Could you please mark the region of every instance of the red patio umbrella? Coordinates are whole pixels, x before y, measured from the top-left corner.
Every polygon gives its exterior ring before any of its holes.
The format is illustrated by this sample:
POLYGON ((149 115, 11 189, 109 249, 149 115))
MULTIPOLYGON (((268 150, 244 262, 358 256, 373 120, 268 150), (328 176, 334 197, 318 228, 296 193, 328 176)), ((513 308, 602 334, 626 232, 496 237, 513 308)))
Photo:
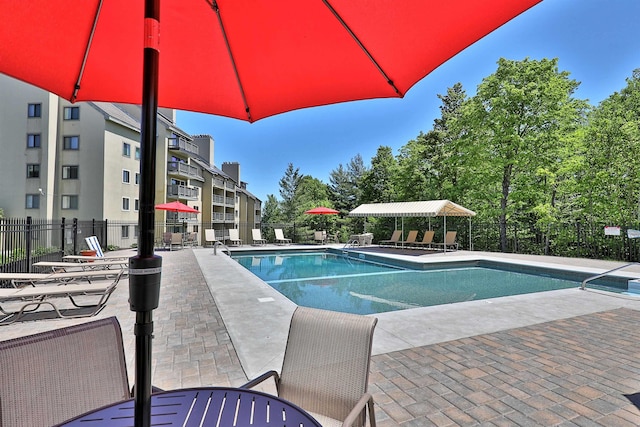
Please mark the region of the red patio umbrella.
POLYGON ((200 211, 178 201, 171 202, 155 205, 155 209, 162 210, 177 212, 192 213, 200 213, 200 211))
POLYGON ((339 213, 339 211, 329 208, 321 206, 305 211, 305 214, 326 215, 340 214, 339 213))
POLYGON ((156 116, 158 106, 203 112, 253 121, 289 110, 344 101, 383 97, 403 97, 408 89, 447 59, 541 0, 282 0, 277 2, 262 0, 140 0, 0 0, 0 72, 53 92, 72 102, 86 100, 142 104, 139 231, 138 254, 130 260, 130 307, 136 314, 135 426, 150 426, 152 310, 158 307, 162 258, 154 254, 154 220, 156 116))

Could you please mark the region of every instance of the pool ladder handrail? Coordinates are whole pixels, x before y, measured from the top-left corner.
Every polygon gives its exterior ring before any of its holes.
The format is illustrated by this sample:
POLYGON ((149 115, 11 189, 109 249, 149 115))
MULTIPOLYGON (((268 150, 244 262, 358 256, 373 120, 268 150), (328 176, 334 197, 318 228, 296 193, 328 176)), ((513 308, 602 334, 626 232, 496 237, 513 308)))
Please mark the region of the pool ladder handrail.
POLYGON ((228 255, 230 256, 231 254, 230 248, 220 241, 215 241, 213 247, 214 245, 214 255, 217 255, 217 248, 218 246, 222 246, 225 250, 226 249, 228 255))
POLYGON ((603 277, 613 272, 621 270, 630 266, 640 264, 639 262, 632 262, 615 268, 596 275, 587 278, 583 280, 581 286, 580 290, 585 290, 587 282, 589 282, 603 277))
POLYGON ((360 245, 358 240, 357 239, 353 239, 346 242, 343 248, 344 249, 355 247, 359 247, 360 245))

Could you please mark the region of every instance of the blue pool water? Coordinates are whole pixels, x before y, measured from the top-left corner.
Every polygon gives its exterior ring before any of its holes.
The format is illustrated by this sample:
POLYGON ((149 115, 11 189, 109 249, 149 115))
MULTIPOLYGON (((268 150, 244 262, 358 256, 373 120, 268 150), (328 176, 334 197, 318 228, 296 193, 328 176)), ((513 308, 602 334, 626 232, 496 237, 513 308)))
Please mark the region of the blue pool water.
POLYGON ((579 287, 580 283, 576 281, 481 267, 450 268, 437 270, 411 270, 367 262, 323 252, 319 253, 233 256, 239 263, 298 305, 359 314, 372 314, 390 311, 537 292, 579 287))

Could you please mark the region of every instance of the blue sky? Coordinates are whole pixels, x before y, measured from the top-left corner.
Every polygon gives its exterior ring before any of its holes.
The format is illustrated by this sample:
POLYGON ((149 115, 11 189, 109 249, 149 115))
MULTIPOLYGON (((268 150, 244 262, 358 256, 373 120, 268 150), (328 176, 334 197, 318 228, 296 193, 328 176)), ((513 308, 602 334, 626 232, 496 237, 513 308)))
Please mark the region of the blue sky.
POLYGON ((570 77, 581 83, 575 97, 589 100, 593 106, 624 87, 633 70, 640 67, 640 24, 640 0, 545 0, 471 46, 441 66, 414 86, 403 99, 367 100, 299 110, 264 119, 252 124, 238 120, 191 112, 178 112, 177 125, 190 134, 211 134, 215 141, 215 165, 219 166, 226 161, 238 161, 241 166, 241 180, 248 182, 248 190, 265 202, 269 193, 280 199, 278 182, 291 162, 302 174, 310 175, 328 184, 330 172, 341 164, 345 165, 359 153, 367 166, 379 146, 385 145, 397 150, 419 134, 432 128, 434 119, 440 116, 438 94, 442 94, 457 82, 461 82, 468 96, 473 96, 482 80, 496 71, 498 59, 502 57, 513 60, 551 58, 558 58, 560 71, 570 71, 570 77))

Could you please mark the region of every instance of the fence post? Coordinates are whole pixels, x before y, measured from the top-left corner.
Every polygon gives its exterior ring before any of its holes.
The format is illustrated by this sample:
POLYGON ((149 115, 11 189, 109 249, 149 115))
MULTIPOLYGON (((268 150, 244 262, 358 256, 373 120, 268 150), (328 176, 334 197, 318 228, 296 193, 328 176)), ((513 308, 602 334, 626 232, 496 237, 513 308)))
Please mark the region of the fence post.
POLYGON ((62 255, 64 258, 65 250, 65 235, 64 237, 65 232, 65 228, 66 224, 65 217, 62 217, 61 220, 61 245, 61 249, 62 255))
POLYGON ((26 236, 25 249, 26 262, 27 268, 27 272, 32 273, 31 259, 31 255, 32 233, 32 217, 27 215, 26 229, 25 238, 26 236))
POLYGON ((75 256, 78 252, 77 242, 78 224, 78 219, 74 217, 73 222, 73 228, 73 253, 75 256))

